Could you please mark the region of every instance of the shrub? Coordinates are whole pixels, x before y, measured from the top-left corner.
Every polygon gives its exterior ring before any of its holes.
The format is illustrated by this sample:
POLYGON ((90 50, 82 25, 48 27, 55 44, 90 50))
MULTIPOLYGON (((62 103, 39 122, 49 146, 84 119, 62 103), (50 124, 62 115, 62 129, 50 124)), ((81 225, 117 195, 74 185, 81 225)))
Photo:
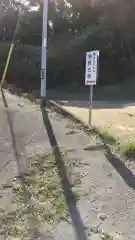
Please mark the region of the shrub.
POLYGON ((135 143, 129 143, 122 148, 122 152, 125 157, 131 158, 135 158, 135 143))

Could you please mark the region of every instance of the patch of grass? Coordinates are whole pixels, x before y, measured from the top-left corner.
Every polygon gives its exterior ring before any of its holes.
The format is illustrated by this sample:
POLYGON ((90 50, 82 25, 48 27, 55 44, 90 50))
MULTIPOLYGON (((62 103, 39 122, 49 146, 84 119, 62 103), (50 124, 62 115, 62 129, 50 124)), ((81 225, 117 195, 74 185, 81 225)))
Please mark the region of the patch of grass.
POLYGON ((25 205, 25 198, 26 192, 25 185, 23 184, 19 185, 14 185, 12 192, 15 194, 16 200, 20 203, 24 203, 25 205))
POLYGON ((114 136, 110 135, 107 131, 104 131, 104 132, 99 129, 96 127, 90 128, 92 129, 86 128, 84 125, 84 130, 89 134, 94 135, 92 136, 98 139, 101 139, 105 145, 106 144, 115 145, 117 143, 118 139, 117 140, 114 136))
POLYGON ((135 143, 129 143, 123 147, 121 147, 121 151, 124 156, 128 158, 135 158, 135 143))
POLYGON ((101 235, 101 239, 104 240, 113 240, 114 239, 113 236, 108 233, 104 233, 101 235))
MULTIPOLYGON (((68 219, 68 211, 65 199, 61 185, 60 181, 57 166, 53 155, 52 153, 41 156, 36 156, 34 163, 30 165, 28 169, 25 173, 23 177, 23 183, 18 185, 14 183, 13 189, 14 197, 12 210, 9 213, 1 211, 0 218, 0 235, 4 236, 4 239, 17 238, 21 240, 29 237, 32 232, 36 231, 40 231, 40 226, 44 223, 48 223, 52 228, 63 219, 68 219)), ((69 160, 63 155, 63 157, 67 170, 69 166, 71 171, 73 171, 69 160)), ((75 197, 77 202, 78 197, 75 197)))
POLYGON ((112 145, 116 144, 117 141, 115 137, 111 135, 106 131, 104 132, 103 133, 102 131, 101 136, 104 142, 109 144, 112 145))
POLYGON ((71 169, 71 172, 73 172, 74 167, 78 166, 76 167, 78 167, 82 165, 82 160, 78 158, 72 158, 74 159, 70 158, 72 159, 66 158, 65 159, 65 165, 67 169, 67 171, 71 169))

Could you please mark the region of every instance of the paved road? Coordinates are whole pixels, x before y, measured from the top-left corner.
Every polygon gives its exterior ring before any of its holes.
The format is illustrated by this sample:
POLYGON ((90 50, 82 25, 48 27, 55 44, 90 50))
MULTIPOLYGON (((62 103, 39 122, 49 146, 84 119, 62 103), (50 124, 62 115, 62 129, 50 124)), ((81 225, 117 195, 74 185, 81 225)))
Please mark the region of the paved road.
MULTIPOLYGON (((3 184, 10 182, 10 180, 16 177, 21 175, 21 174, 28 165, 27 158, 32 155, 50 148, 48 139, 47 134, 45 131, 41 113, 39 108, 27 102, 24 103, 23 99, 18 98, 5 91, 3 99, 1 92, 0 93, 0 183, 3 184)), ((2 205, 8 206, 10 200, 9 196, 8 198, 0 199, 2 205)))
POLYGON ((25 103, 20 99, 6 92, 6 100, 9 107, 5 107, 1 95, 0 100, 0 131, 1 135, 0 148, 0 166, 1 170, 0 181, 3 182, 19 174, 28 165, 27 157, 41 151, 45 151, 53 149, 55 158, 59 169, 59 175, 61 179, 63 189, 67 202, 69 213, 69 221, 62 221, 52 233, 45 240, 90 240, 101 240, 101 230, 115 237, 112 239, 131 240, 135 240, 135 177, 132 172, 118 159, 113 156, 102 147, 95 146, 99 141, 86 135, 68 120, 53 112, 44 112, 43 117, 38 106, 32 105, 29 103, 25 103), (81 178, 81 183, 77 186, 77 190, 81 198, 77 205, 73 199, 68 197, 68 193, 72 197, 72 188, 70 182, 70 178, 63 164, 62 157, 60 150, 61 148, 69 151, 67 156, 80 161, 76 165, 74 170, 81 178), (92 146, 90 151, 83 151, 88 143, 92 146), (69 134, 72 128, 74 127, 74 134, 69 134))

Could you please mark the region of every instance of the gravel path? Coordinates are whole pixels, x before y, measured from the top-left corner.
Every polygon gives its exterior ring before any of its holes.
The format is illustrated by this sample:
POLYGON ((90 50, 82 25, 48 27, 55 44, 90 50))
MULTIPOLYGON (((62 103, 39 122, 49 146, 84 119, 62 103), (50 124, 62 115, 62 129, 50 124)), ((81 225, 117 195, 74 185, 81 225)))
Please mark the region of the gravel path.
MULTIPOLYGON (((58 167, 62 185, 68 207, 69 215, 68 221, 63 220, 51 234, 44 240, 93 240, 108 239, 135 240, 135 178, 131 171, 118 159, 112 159, 102 146, 100 149, 96 146, 99 141, 88 136, 68 120, 57 114, 48 110, 43 112, 43 117, 38 106, 26 102, 6 92, 6 100, 8 104, 8 108, 5 106, 1 95, 0 100, 0 109, 1 113, 0 122, 0 170, 0 182, 4 183, 17 175, 28 166, 27 157, 41 151, 53 150, 54 156, 58 167), (74 175, 70 176, 67 172, 62 160, 61 149, 65 150, 70 158, 76 159, 76 163, 74 167, 74 175), (80 196, 77 205, 72 196, 72 177, 78 176, 82 180, 75 187, 80 196), (91 151, 85 151, 84 149, 89 143, 91 146, 91 151)), ((9 197, 6 203, 7 196, 4 198, 4 204, 9 204, 9 197)), ((3 200, 1 200, 0 204, 3 204, 3 200)))

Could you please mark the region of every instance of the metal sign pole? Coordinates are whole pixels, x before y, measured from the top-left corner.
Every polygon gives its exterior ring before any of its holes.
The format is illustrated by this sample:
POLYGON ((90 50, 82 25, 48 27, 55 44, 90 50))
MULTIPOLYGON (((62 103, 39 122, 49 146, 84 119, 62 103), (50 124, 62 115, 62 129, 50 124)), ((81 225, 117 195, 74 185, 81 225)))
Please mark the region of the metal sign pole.
POLYGON ((43 13, 43 22, 42 39, 42 51, 41 68, 41 91, 40 95, 41 93, 41 98, 46 98, 46 70, 47 54, 47 30, 48 14, 48 0, 44 0, 43 13))
POLYGON ((91 128, 92 124, 92 109, 93 95, 93 85, 90 85, 89 88, 89 125, 91 128))
POLYGON ((86 52, 86 61, 85 78, 85 85, 89 86, 89 117, 88 122, 90 129, 92 126, 92 112, 93 96, 93 85, 96 85, 97 81, 98 71, 99 55, 99 51, 95 50, 97 51, 86 52))

